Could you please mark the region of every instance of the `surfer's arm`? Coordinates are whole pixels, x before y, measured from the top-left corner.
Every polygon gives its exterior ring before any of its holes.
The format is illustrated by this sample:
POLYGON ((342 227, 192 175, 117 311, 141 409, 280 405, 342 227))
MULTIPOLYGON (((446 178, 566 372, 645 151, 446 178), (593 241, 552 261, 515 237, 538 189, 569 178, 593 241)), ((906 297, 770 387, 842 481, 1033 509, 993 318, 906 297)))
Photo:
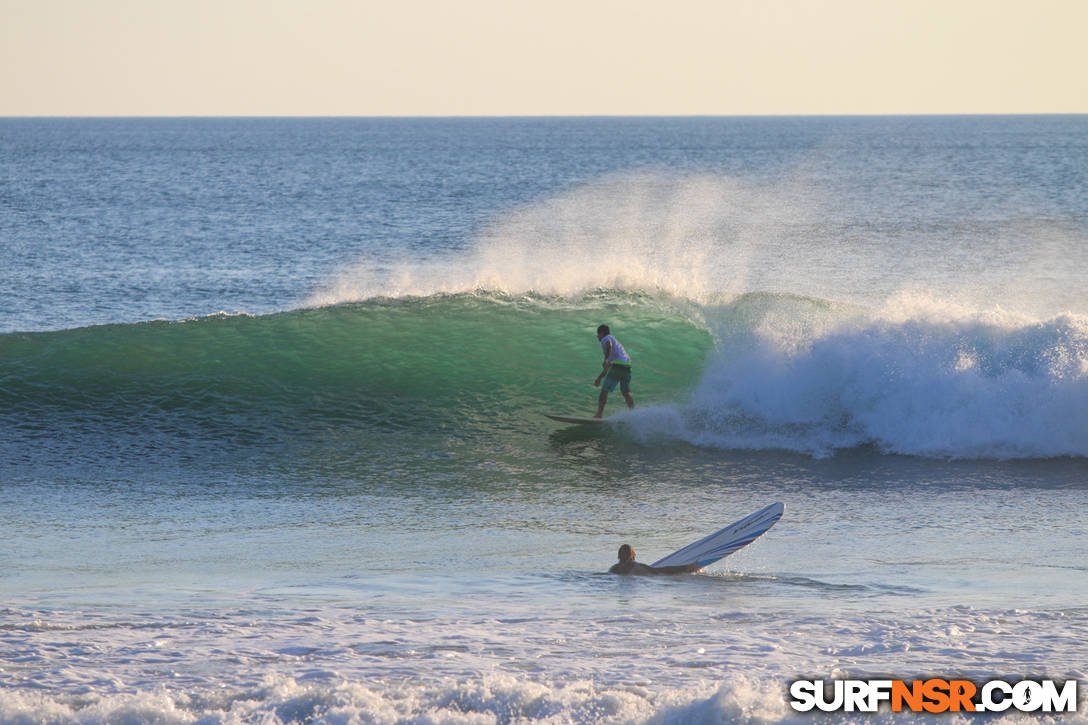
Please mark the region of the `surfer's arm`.
POLYGON ((700 568, 697 563, 688 565, 667 566, 659 567, 647 567, 653 575, 669 575, 691 573, 699 572, 700 568))
POLYGON ((612 566, 608 573, 614 574, 627 575, 673 575, 698 572, 700 568, 697 564, 672 566, 655 567, 632 561, 627 561, 612 566))
POLYGON ((601 382, 607 373, 610 367, 609 358, 612 351, 612 345, 611 341, 606 341, 604 348, 604 360, 602 364, 602 371, 595 381, 594 384, 595 387, 599 386, 601 382))
POLYGON ((599 386, 610 368, 610 364, 606 360, 603 364, 603 368, 601 372, 594 382, 594 386, 597 387, 599 386))

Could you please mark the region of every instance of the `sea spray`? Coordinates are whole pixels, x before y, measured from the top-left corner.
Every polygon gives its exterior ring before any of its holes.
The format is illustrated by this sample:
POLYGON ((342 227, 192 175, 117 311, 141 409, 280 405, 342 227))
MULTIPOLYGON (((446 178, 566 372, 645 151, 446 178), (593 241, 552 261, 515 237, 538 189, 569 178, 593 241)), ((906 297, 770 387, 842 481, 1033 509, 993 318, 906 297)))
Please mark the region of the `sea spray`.
POLYGON ((306 304, 316 306, 381 297, 421 296, 470 292, 480 289, 512 295, 535 294, 576 298, 600 288, 669 295, 699 301, 762 284, 766 277, 795 266, 788 253, 796 226, 814 210, 813 190, 795 185, 762 186, 728 177, 705 174, 674 174, 643 172, 613 175, 502 215, 481 231, 469 249, 406 257, 400 262, 376 264, 370 255, 348 265, 333 280, 314 293, 306 304))

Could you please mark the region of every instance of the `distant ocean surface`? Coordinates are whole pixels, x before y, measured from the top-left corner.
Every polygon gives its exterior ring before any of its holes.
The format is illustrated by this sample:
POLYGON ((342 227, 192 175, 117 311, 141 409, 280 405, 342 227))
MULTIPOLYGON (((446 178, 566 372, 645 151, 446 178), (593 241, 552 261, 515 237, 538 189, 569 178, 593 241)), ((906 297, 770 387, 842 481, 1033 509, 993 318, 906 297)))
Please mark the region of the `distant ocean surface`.
MULTIPOLYGON (((1080 679, 1080 723, 1088 716, 1088 116, 995 117, 407 119, 0 119, 0 723, 766 723, 814 721, 789 707, 787 685, 796 678, 1080 679), (776 500, 786 513, 766 536, 695 577, 627 578, 604 574, 626 542, 648 563, 776 500), (614 393, 603 428, 564 427, 543 414, 592 415, 604 322, 633 356, 633 412, 614 393)), ((1047 716, 1003 714, 998 722, 1047 722, 1047 716)), ((940 723, 994 721, 955 713, 940 723)), ((884 712, 876 720, 926 719, 884 712)))

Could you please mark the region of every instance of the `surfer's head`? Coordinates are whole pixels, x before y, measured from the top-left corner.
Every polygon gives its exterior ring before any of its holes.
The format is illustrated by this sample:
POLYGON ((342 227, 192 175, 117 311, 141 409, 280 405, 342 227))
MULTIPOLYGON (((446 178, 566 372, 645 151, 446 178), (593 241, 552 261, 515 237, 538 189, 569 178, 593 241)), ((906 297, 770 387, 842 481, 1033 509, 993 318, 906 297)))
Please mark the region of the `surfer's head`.
POLYGON ((633 548, 630 544, 624 544, 619 548, 618 557, 620 562, 633 561, 635 558, 635 552, 633 548))
POLYGON ((597 329, 597 336, 599 340, 605 336, 610 334, 610 329, 608 325, 601 324, 597 329))

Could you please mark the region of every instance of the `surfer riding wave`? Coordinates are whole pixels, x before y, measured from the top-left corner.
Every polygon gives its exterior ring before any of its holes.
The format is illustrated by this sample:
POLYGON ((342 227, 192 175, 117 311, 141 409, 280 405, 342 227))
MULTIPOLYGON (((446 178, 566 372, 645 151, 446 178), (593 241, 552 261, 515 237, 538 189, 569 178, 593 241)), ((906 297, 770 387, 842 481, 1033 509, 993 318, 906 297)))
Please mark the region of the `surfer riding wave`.
POLYGON ((623 346, 616 338, 611 335, 609 325, 602 324, 597 329, 597 337, 601 344, 604 357, 602 371, 593 383, 595 387, 600 386, 601 390, 598 401, 598 409, 594 418, 602 418, 609 392, 615 389, 618 384, 629 409, 634 407, 634 401, 630 393, 631 367, 631 360, 623 346))

